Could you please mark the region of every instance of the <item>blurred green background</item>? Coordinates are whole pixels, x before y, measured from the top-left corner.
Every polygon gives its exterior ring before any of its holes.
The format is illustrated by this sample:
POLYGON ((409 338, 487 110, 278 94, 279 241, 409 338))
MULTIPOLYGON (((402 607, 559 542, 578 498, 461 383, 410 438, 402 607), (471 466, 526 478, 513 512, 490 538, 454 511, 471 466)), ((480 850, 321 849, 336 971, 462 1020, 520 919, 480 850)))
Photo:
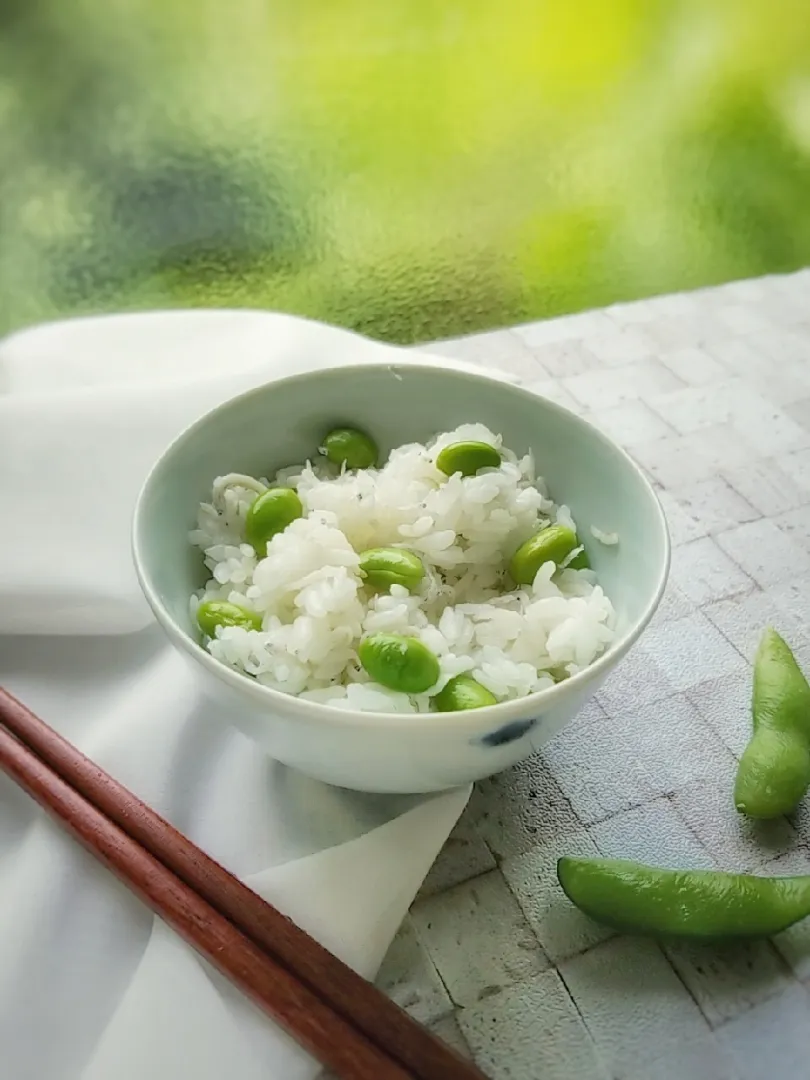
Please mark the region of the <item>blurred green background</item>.
POLYGON ((810 2, 804 0, 518 0, 508 5, 468 0, 0 0, 0 332, 63 314, 152 307, 213 305, 266 307, 302 313, 400 343, 449 336, 650 294, 810 264, 810 2))

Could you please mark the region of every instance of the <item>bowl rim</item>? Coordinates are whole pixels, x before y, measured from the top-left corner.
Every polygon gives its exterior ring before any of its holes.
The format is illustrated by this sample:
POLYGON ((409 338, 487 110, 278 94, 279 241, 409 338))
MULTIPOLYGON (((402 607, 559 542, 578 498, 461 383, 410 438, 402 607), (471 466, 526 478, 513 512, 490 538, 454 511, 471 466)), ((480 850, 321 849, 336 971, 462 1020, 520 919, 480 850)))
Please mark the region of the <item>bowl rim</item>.
POLYGON ((187 425, 165 448, 149 470, 136 499, 131 527, 131 547, 138 583, 156 619, 171 640, 221 682, 270 711, 291 712, 297 721, 334 724, 363 729, 379 729, 381 725, 410 727, 424 732, 439 729, 439 718, 474 729, 489 730, 525 717, 527 710, 536 707, 538 716, 565 702, 615 666, 633 646, 654 615, 664 594, 671 564, 671 541, 664 509, 648 477, 627 451, 591 422, 552 400, 498 374, 433 359, 427 351, 422 359, 384 360, 360 360, 267 380, 218 404, 187 425), (655 587, 641 614, 609 648, 584 669, 560 683, 525 696, 476 709, 456 712, 395 713, 350 710, 304 699, 263 685, 217 660, 175 621, 154 591, 145 568, 141 542, 145 504, 153 483, 177 450, 190 441, 216 416, 273 387, 312 381, 350 371, 387 370, 396 378, 400 368, 430 375, 440 371, 467 381, 497 386, 561 415, 575 427, 583 428, 623 461, 625 467, 641 481, 641 487, 653 506, 663 554, 655 587))

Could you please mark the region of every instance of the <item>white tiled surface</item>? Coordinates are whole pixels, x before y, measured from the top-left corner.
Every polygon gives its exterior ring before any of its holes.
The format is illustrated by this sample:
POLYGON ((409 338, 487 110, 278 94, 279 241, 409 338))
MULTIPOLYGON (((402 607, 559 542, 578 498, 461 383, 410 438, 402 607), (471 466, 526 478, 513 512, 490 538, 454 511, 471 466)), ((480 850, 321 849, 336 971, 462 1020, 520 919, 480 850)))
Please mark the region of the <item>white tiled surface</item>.
POLYGON ((735 761, 747 741, 751 657, 762 626, 773 622, 795 646, 800 661, 810 668, 810 270, 640 302, 438 344, 429 350, 506 370, 533 389, 588 417, 632 452, 659 488, 675 546, 670 589, 643 641, 589 707, 534 759, 481 785, 428 879, 381 975, 383 986, 444 1038, 473 1055, 492 1080, 767 1080, 810 1076, 810 920, 767 942, 719 947, 657 943, 610 934, 573 909, 556 884, 555 862, 562 853, 619 855, 664 864, 783 873, 810 872, 810 807, 788 820, 759 825, 739 819, 731 800, 735 761))

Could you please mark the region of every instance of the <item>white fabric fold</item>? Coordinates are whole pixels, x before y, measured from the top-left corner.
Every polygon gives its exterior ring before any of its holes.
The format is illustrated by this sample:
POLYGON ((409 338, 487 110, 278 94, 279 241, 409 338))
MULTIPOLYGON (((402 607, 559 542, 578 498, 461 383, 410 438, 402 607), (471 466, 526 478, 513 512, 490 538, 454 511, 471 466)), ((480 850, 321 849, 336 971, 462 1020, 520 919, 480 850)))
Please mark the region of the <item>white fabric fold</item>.
POLYGON ((331 328, 285 316, 256 312, 175 312, 66 321, 10 337, 0 348, 0 439, 3 559, 0 563, 0 633, 127 633, 148 625, 151 616, 138 588, 128 554, 133 499, 153 462, 170 440, 200 415, 227 398, 273 378, 336 364, 402 356, 398 350, 331 328))
MULTIPOLYGON (((469 796, 466 789, 431 797, 372 796, 330 788, 273 762, 236 731, 200 691, 193 674, 152 623, 130 565, 129 532, 133 500, 150 465, 172 437, 204 411, 234 394, 271 378, 333 364, 402 357, 402 352, 317 323, 267 313, 222 311, 113 316, 51 324, 0 341, 0 682, 235 873, 367 977, 373 976, 421 881, 469 796)), ((225 1074, 244 1080, 304 1080, 317 1074, 314 1062, 32 804, 6 777, 0 775, 0 1039, 3 1080, 219 1080, 225 1074)))

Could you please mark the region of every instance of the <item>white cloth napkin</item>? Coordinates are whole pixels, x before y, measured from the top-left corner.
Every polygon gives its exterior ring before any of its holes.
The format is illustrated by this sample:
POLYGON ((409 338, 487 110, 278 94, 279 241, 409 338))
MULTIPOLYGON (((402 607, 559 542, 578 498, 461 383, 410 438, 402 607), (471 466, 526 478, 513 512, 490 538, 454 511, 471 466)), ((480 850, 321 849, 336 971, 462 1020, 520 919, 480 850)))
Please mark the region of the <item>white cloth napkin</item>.
MULTIPOLYGON (((211 854, 364 975, 373 976, 419 885, 468 798, 467 789, 430 797, 369 796, 331 788, 276 764, 216 715, 218 708, 200 693, 193 673, 165 642, 139 593, 130 561, 129 532, 133 500, 147 470, 166 443, 197 415, 239 391, 276 377, 312 368, 402 355, 396 350, 317 323, 267 313, 220 311, 113 316, 51 324, 0 341, 0 682, 211 854)), ((51 822, 0 773, 0 1075, 5 1080, 302 1080, 316 1076, 317 1065, 51 822)))

